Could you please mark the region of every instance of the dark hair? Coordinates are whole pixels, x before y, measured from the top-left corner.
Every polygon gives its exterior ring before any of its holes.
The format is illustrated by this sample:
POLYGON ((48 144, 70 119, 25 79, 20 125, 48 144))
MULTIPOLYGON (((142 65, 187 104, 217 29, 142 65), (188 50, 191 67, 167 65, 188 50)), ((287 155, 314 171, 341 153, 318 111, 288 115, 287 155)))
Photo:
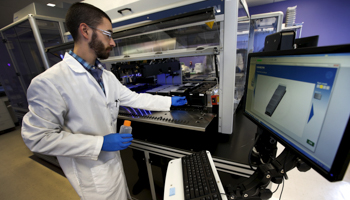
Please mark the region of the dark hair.
POLYGON ((68 31, 70 32, 75 42, 76 41, 78 40, 78 29, 81 23, 86 23, 87 25, 95 27, 99 25, 102 21, 103 17, 107 18, 111 23, 111 20, 107 14, 105 12, 98 8, 90 4, 77 2, 72 5, 71 6, 68 11, 65 20, 68 31))

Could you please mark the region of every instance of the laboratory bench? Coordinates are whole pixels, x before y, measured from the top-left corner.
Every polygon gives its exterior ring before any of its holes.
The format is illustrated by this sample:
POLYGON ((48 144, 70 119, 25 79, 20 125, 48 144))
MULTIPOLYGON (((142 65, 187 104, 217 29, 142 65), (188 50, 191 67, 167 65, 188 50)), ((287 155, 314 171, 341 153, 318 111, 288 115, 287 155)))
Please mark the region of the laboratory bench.
MULTIPOLYGON (((179 158, 189 154, 203 150, 210 151, 216 167, 224 187, 229 184, 233 185, 238 184, 246 179, 255 172, 250 167, 248 160, 249 153, 254 144, 257 127, 247 118, 243 114, 243 110, 239 107, 234 114, 233 123, 233 130, 232 134, 222 134, 217 132, 218 123, 218 119, 214 118, 204 132, 161 125, 146 123, 135 120, 131 120, 132 132, 134 140, 128 149, 121 151, 121 155, 123 160, 124 169, 131 195, 136 199, 163 199, 163 193, 166 173, 168 162, 173 159, 179 158)), ((125 119, 118 119, 118 124, 122 124, 125 119)))

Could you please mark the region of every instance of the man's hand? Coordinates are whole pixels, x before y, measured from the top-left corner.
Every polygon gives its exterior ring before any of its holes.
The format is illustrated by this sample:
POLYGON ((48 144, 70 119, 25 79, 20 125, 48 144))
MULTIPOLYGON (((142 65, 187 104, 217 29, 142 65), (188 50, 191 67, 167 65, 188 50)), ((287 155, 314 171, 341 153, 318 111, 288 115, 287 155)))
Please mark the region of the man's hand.
POLYGON ((187 102, 186 97, 174 96, 172 98, 171 96, 172 104, 170 105, 175 106, 181 106, 187 104, 187 102))
POLYGON ((114 133, 112 134, 106 135, 104 136, 104 140, 102 148, 102 151, 117 151, 125 149, 130 145, 132 140, 133 140, 132 134, 124 134, 114 133))

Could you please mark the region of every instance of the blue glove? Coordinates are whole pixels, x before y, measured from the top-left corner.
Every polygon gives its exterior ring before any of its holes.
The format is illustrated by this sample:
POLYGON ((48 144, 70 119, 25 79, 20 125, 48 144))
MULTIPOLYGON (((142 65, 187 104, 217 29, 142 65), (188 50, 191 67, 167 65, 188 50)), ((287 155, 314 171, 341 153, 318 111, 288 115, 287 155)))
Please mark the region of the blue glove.
POLYGON ((133 134, 123 134, 115 133, 113 134, 105 135, 102 147, 102 151, 117 151, 125 149, 130 145, 132 140, 133 140, 132 135, 133 134))
POLYGON ((187 102, 186 97, 174 96, 172 98, 171 96, 172 104, 170 105, 175 106, 181 106, 187 104, 187 102))

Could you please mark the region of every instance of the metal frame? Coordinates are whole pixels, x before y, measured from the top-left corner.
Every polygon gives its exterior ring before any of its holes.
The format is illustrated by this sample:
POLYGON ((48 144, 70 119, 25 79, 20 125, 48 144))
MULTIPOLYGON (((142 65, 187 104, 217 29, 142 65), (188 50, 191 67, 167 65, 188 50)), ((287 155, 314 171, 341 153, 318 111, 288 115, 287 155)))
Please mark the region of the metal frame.
MULTIPOLYGON (((33 18, 42 20, 53 21, 58 22, 59 24, 61 38, 64 44, 65 43, 67 42, 65 38, 65 28, 63 24, 65 21, 65 19, 57 18, 53 17, 49 17, 40 15, 33 15, 33 18)), ((44 48, 44 52, 46 52, 44 47, 43 50, 44 48)), ((47 57, 46 58, 47 60, 47 57)))
MULTIPOLYGON (((164 157, 166 157, 172 159, 180 158, 184 156, 189 155, 193 153, 192 151, 187 151, 164 146, 158 144, 154 144, 135 139, 134 139, 130 147, 134 149, 150 153, 164 157)), ((250 169, 250 166, 248 165, 243 164, 218 158, 217 157, 213 157, 213 159, 217 168, 217 170, 225 172, 237 174, 246 177, 248 177, 254 173, 254 171, 250 169)))
POLYGON ((250 18, 250 16, 248 6, 246 2, 246 0, 240 0, 240 3, 244 9, 246 13, 248 18, 250 18))
POLYGON ((8 25, 0 29, 0 32, 2 32, 18 24, 23 22, 28 19, 28 16, 24 17, 20 19, 15 22, 8 25))
POLYGON ((150 157, 149 152, 145 151, 144 150, 145 157, 146 161, 145 159, 147 169, 148 175, 150 186, 152 198, 152 200, 156 200, 156 196, 154 182, 153 176, 152 169, 150 162, 149 163, 150 157))
MULTIPOLYGON (((275 12, 265 13, 261 14, 251 15, 251 19, 250 23, 252 23, 253 20, 266 18, 277 17, 278 19, 277 23, 277 27, 276 32, 278 32, 282 30, 283 16, 284 16, 283 12, 279 11, 275 12)), ((250 51, 254 49, 254 40, 249 40, 248 45, 248 51, 250 51)), ((249 33, 249 39, 254 38, 254 33, 255 35, 254 29, 251 25, 249 33)))
MULTIPOLYGON (((62 30, 64 27, 63 23, 64 19, 52 17, 50 17, 38 15, 29 14, 28 16, 24 17, 17 21, 7 26, 3 27, 0 31, 2 35, 3 36, 2 32, 10 28, 27 20, 27 18, 29 22, 33 31, 33 34, 38 47, 41 58, 46 69, 50 68, 50 67, 47 56, 45 52, 44 44, 43 43, 36 21, 36 19, 38 19, 50 21, 54 21, 59 23, 60 31, 61 38, 63 42, 65 42, 64 31, 62 30)), ((12 57, 11 59, 14 64, 12 57)))
POLYGON ((66 41, 65 34, 65 30, 64 21, 59 21, 59 24, 61 36, 63 43, 69 42, 68 41, 67 39, 66 41))
POLYGON ((251 15, 251 20, 258 19, 274 17, 278 17, 277 28, 277 32, 278 32, 282 30, 283 16, 284 16, 283 12, 279 11, 275 12, 274 12, 259 14, 251 15))
POLYGON ((30 14, 27 16, 22 18, 0 29, 0 32, 2 32, 22 22, 28 19, 29 15, 30 15, 32 15, 35 19, 39 19, 51 21, 64 22, 65 20, 61 18, 51 17, 39 15, 34 15, 30 14))
POLYGON ((220 65, 220 85, 219 94, 220 98, 219 107, 219 132, 226 134, 232 134, 233 128, 234 105, 235 77, 235 72, 237 44, 238 15, 238 12, 232 12, 232 10, 238 10, 239 4, 238 0, 234 1, 225 1, 225 11, 223 33, 223 56, 222 65, 220 65))
MULTIPOLYGON (((188 1, 183 1, 175 3, 175 5, 173 4, 168 5, 160 7, 157 8, 157 7, 151 10, 147 10, 143 12, 135 13, 131 15, 128 15, 114 19, 112 19, 112 23, 115 23, 127 20, 138 17, 144 16, 149 14, 158 12, 173 8, 183 6, 190 6, 191 4, 203 1, 205 0, 191 0, 190 2, 187 0, 188 1)), ((108 15, 108 10, 107 13, 108 15)), ((120 9, 119 7, 118 9, 120 9)))
POLYGON ((29 14, 28 17, 31 27, 32 28, 34 37, 39 50, 40 55, 42 59, 44 65, 46 69, 49 69, 50 67, 47 56, 45 53, 44 49, 44 45, 40 34, 39 31, 36 21, 32 14, 29 14))
POLYGON ((302 25, 298 25, 287 27, 283 27, 282 30, 295 30, 296 32, 296 38, 301 38, 302 30, 303 25, 301 24, 302 25), (299 35, 298 33, 299 30, 299 35))
MULTIPOLYGON (((156 200, 156 196, 153 177, 152 166, 150 162, 150 154, 152 154, 172 159, 176 159, 193 153, 193 150, 189 151, 177 149, 157 144, 155 144, 135 139, 130 146, 130 148, 144 152, 146 165, 147 169, 150 186, 152 198, 152 200, 156 200)), ((253 171, 249 165, 242 164, 227 160, 222 159, 217 157, 213 157, 213 159, 216 169, 219 171, 244 177, 249 178, 255 171, 256 167, 253 167, 253 171)))
MULTIPOLYGON (((28 20, 30 24, 31 28, 33 32, 34 38, 38 47, 39 53, 45 68, 47 69, 50 68, 50 67, 41 36, 36 21, 36 19, 38 19, 50 21, 54 21, 59 23, 60 30, 60 34, 63 42, 65 42, 64 37, 64 31, 60 28, 64 27, 63 25, 64 19, 54 17, 50 17, 30 14, 0 29, 0 32, 3 39, 6 39, 3 32, 15 26, 28 20)), ((12 51, 9 51, 9 47, 5 44, 16 73, 18 74, 20 73, 17 62, 12 54, 12 51)), ((26 96, 27 88, 22 77, 18 76, 21 86, 26 96)), ((14 110, 25 112, 29 112, 27 111, 29 110, 21 108, 13 107, 14 110)))

